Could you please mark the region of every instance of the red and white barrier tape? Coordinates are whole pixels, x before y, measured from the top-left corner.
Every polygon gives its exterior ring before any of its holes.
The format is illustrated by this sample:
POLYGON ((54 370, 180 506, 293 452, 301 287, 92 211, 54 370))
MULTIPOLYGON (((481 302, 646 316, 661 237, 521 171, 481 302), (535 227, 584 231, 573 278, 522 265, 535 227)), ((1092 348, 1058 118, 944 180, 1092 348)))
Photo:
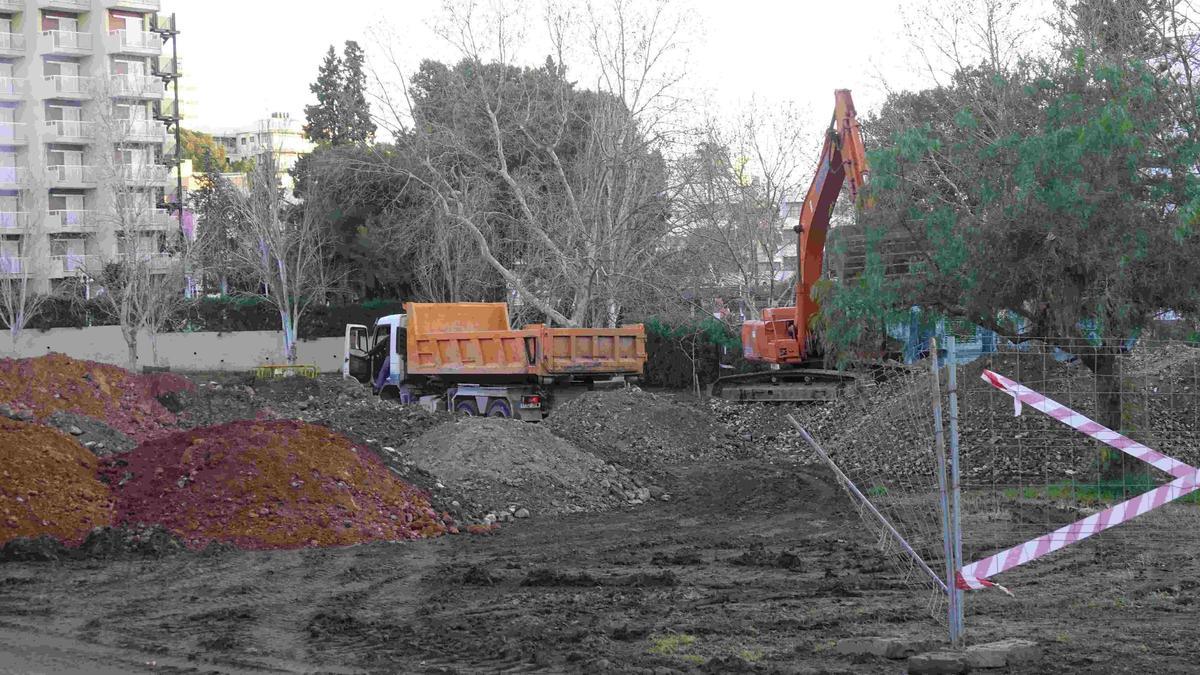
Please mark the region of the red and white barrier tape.
POLYGON ((1022 403, 1028 404, 1081 432, 1175 476, 1175 480, 1071 524, 963 567, 956 575, 956 587, 965 590, 980 589, 999 585, 987 580, 988 578, 1053 552, 1134 518, 1197 490, 1200 485, 1200 470, 1157 452, 1118 433, 1016 382, 989 370, 984 370, 982 378, 1014 398, 1015 415, 1020 413, 1022 403))

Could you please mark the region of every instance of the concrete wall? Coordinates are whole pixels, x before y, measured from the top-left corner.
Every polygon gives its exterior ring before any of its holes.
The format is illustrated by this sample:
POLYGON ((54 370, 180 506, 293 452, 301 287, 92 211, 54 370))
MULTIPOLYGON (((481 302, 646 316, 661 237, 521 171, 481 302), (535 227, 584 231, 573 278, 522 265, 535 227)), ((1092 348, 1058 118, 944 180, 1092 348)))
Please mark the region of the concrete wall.
MULTIPOLYGON (((168 366, 177 371, 245 371, 261 365, 282 363, 282 339, 280 333, 273 331, 243 331, 227 333, 204 332, 160 334, 157 339, 158 365, 168 366)), ((128 367, 128 349, 118 326, 79 328, 59 328, 46 331, 24 330, 18 341, 15 355, 7 334, 0 335, 0 356, 32 357, 54 352, 64 353, 74 358, 92 360, 128 367)), ((339 372, 342 364, 343 338, 337 337, 302 341, 298 345, 298 364, 317 365, 322 372, 339 372)), ((139 366, 154 365, 152 345, 148 335, 143 334, 139 339, 139 366)))

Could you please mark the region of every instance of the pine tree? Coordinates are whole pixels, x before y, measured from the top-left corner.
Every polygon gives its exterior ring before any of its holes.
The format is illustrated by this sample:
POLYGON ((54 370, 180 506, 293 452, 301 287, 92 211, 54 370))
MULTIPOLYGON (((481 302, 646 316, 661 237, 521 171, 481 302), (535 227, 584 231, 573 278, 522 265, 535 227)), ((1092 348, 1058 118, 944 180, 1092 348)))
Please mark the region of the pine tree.
POLYGON ((327 143, 337 145, 343 142, 344 130, 341 117, 341 111, 344 82, 343 77, 343 63, 331 45, 319 70, 317 80, 310 85, 310 91, 317 96, 317 104, 306 106, 305 111, 307 122, 304 128, 305 133, 311 141, 318 143, 327 143))
POLYGON ((350 144, 367 144, 373 141, 376 127, 371 118, 369 104, 366 98, 366 76, 363 69, 365 58, 362 48, 354 41, 346 41, 342 61, 342 80, 341 97, 338 110, 341 130, 343 134, 341 141, 350 144))

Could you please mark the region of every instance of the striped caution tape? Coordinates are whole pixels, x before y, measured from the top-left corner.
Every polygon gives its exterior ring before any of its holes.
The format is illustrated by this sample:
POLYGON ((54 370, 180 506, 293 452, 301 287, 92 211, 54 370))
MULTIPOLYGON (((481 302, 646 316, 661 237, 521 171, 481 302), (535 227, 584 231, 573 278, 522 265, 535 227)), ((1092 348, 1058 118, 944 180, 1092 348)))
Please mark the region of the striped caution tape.
POLYGON ((1200 470, 1164 455, 1130 439, 1016 382, 989 370, 984 370, 983 379, 1014 398, 1015 415, 1020 413, 1022 403, 1027 404, 1087 435, 1175 476, 1175 480, 1047 534, 965 566, 956 574, 956 586, 965 591, 995 586, 1007 590, 987 579, 1002 572, 1024 564, 1139 516, 1197 490, 1200 485, 1200 470))

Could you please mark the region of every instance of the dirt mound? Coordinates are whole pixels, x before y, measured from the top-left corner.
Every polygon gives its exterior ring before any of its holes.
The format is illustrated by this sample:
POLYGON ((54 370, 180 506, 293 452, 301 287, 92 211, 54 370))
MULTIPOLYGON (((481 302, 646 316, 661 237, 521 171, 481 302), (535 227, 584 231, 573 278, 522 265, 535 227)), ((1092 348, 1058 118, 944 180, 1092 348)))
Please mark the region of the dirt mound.
POLYGON ((547 423, 554 432, 607 461, 615 462, 631 468, 651 468, 666 464, 736 455, 740 446, 739 439, 726 427, 718 422, 710 411, 699 404, 685 405, 666 397, 635 389, 587 393, 554 410, 547 423))
POLYGON ((129 454, 107 460, 102 473, 115 488, 118 525, 159 524, 182 538, 189 548, 202 548, 213 541, 228 542, 243 548, 263 549, 356 544, 376 540, 405 540, 442 534, 448 528, 420 491, 394 477, 374 454, 324 427, 292 421, 242 421, 174 434, 144 443, 129 454))
POLYGON ((176 417, 159 399, 170 400, 193 385, 184 377, 167 373, 139 376, 116 366, 74 359, 61 354, 53 353, 32 359, 0 359, 0 404, 9 409, 0 413, 11 417, 28 417, 42 422, 56 412, 72 412, 102 421, 118 431, 137 440, 147 439, 176 423, 176 417))
POLYGON ((98 420, 76 413, 59 411, 51 414, 46 420, 46 424, 73 436, 78 442, 98 456, 102 457, 131 450, 137 445, 135 441, 119 431, 98 420))
POLYGON ((12 539, 0 547, 0 562, 29 561, 39 562, 67 560, 121 560, 165 557, 186 549, 179 538, 158 526, 142 528, 100 527, 92 530, 78 546, 69 546, 58 540, 48 536, 12 539))
POLYGON ((435 427, 394 453, 434 475, 450 489, 460 493, 484 509, 506 516, 511 513, 516 516, 601 510, 632 501, 651 499, 651 486, 641 479, 606 463, 554 434, 545 426, 495 418, 466 418, 435 427))
POLYGON ((69 544, 79 544, 93 528, 110 524, 113 516, 110 491, 96 476, 98 459, 69 436, 48 427, 0 418, 0 520, 0 543, 20 537, 50 536, 69 544))

